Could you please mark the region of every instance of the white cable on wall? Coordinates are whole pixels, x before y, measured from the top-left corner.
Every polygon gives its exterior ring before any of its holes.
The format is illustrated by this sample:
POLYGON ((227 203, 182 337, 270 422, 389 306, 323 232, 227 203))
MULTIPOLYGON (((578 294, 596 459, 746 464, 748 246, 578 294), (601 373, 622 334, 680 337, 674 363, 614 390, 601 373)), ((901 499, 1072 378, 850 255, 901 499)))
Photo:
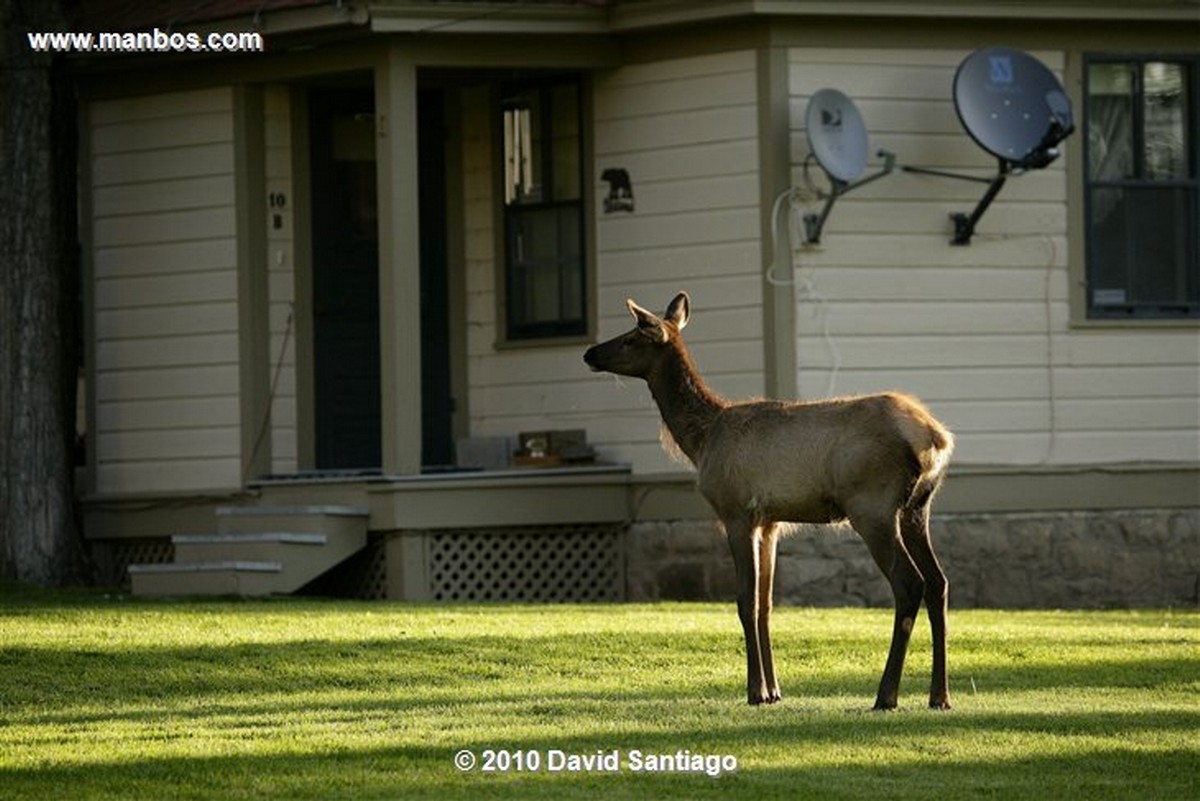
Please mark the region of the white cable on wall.
POLYGON ((830 371, 825 392, 826 397, 833 396, 837 378, 841 367, 840 351, 830 329, 828 315, 829 300, 817 290, 813 269, 806 269, 794 263, 794 255, 804 242, 802 204, 804 191, 797 187, 791 187, 778 195, 772 206, 771 229, 772 259, 765 273, 765 280, 773 286, 795 286, 797 304, 806 301, 812 303, 812 314, 820 323, 822 337, 830 357, 830 371), (787 216, 785 225, 788 235, 782 248, 779 239, 781 214, 786 210, 787 216))

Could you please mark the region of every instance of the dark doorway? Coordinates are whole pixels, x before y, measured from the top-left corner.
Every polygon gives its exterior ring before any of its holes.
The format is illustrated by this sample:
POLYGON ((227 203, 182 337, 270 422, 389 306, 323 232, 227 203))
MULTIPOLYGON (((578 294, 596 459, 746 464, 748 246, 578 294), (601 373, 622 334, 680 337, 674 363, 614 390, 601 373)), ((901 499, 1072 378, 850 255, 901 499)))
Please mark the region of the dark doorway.
POLYGON ((357 87, 313 88, 309 93, 312 220, 313 336, 315 467, 320 470, 377 469, 381 466, 378 246, 374 104, 373 91, 369 86, 357 87))
MULTIPOLYGON (((314 88, 309 91, 312 226, 314 418, 315 469, 321 470, 378 470, 381 465, 381 404, 379 324, 378 233, 373 90, 369 86, 314 88)), ((422 384, 422 465, 431 470, 454 466, 453 416, 455 411, 451 388, 446 172, 447 123, 444 90, 423 88, 418 95, 418 198, 420 222, 421 346, 422 384)))
POLYGON ((418 94, 418 180, 420 231, 421 339, 422 386, 422 464, 427 470, 453 467, 455 460, 453 430, 454 400, 451 393, 451 353, 449 341, 449 310, 446 172, 447 125, 445 118, 445 98, 442 89, 421 89, 418 94))

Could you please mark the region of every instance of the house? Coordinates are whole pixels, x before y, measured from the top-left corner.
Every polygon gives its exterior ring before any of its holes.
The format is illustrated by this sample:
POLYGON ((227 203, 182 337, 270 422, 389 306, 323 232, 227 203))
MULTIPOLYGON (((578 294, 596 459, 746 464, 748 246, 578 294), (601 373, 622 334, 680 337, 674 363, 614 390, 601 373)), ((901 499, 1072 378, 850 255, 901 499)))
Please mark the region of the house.
MULTIPOLYGON (((288 591, 357 552, 340 570, 372 594, 411 599, 711 597, 729 592, 728 558, 685 469, 662 452, 656 412, 643 386, 589 374, 580 357, 587 345, 628 327, 624 298, 661 308, 679 288, 691 292, 695 317, 687 336, 699 365, 719 393, 808 398, 898 388, 920 395, 959 437, 954 467, 934 514, 959 603, 1077 605, 1196 602, 1200 551, 1200 4, 1192 0, 1069 2, 699 2, 592 0, 573 2, 235 2, 134 4, 112 0, 80 4, 88 30, 156 32, 165 52, 79 53, 82 254, 84 263, 88 456, 82 490, 86 535, 115 578, 131 564, 168 563, 134 571, 145 592, 288 591), (902 169, 840 198, 816 247, 799 242, 797 215, 819 210, 828 183, 810 157, 804 110, 815 91, 835 87, 857 103, 872 142, 905 166, 988 179, 997 163, 962 130, 951 93, 957 67, 976 49, 1001 44, 1028 51, 1062 80, 1077 125, 1057 161, 1009 179, 966 245, 952 245, 952 215, 973 209, 981 184, 902 169), (456 469, 524 432, 582 431, 596 461, 537 468, 456 469), (187 34, 234 50, 188 50, 187 34), (311 564, 285 581, 291 562, 311 564)), ((860 545, 837 533, 797 536, 784 549, 779 590, 786 601, 874 603, 885 590, 860 545)))

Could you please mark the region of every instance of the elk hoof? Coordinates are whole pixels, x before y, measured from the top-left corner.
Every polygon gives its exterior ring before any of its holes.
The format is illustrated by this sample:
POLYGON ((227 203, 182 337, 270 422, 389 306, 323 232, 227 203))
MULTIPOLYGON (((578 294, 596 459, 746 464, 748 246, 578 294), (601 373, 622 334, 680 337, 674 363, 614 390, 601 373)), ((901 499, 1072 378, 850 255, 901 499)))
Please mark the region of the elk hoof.
POLYGON ((944 697, 942 698, 931 698, 929 704, 929 708, 934 710, 945 711, 951 710, 952 706, 948 697, 944 697))
POLYGON ((771 691, 765 691, 761 693, 752 693, 748 695, 748 704, 752 706, 767 705, 778 703, 782 697, 778 689, 771 691))

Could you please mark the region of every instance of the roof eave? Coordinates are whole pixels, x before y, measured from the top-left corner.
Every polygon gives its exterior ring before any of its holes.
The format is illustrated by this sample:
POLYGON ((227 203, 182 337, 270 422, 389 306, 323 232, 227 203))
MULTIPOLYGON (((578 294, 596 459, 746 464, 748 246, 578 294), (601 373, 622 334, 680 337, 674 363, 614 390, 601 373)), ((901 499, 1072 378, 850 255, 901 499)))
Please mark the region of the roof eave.
POLYGON ((372 31, 378 33, 529 34, 598 34, 611 33, 608 9, 600 6, 505 3, 436 3, 399 1, 371 2, 370 25, 372 31))
POLYGON ((1006 20, 1020 19, 1041 20, 1090 21, 1186 22, 1200 25, 1200 0, 1068 0, 1064 2, 1039 2, 1035 0, 926 0, 919 2, 904 0, 735 0, 692 4, 680 3, 673 0, 647 0, 636 3, 614 3, 610 9, 609 31, 628 32, 652 28, 753 17, 797 18, 855 18, 1006 20))
POLYGON ((205 33, 218 32, 258 32, 268 39, 277 36, 290 36, 313 32, 324 32, 335 29, 361 27, 369 22, 370 14, 366 6, 358 4, 329 4, 324 5, 272 11, 250 15, 178 25, 177 30, 205 33))

